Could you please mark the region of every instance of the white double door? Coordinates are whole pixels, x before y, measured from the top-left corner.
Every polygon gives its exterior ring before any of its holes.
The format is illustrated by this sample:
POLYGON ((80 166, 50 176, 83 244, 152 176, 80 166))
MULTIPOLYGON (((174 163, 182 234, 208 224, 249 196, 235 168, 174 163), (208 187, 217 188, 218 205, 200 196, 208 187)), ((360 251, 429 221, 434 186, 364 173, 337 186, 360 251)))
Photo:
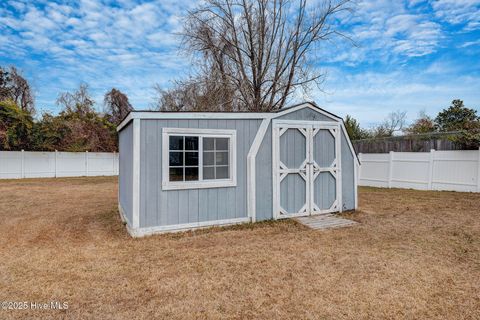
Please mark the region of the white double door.
POLYGON ((273 123, 272 145, 273 149, 273 210, 275 219, 329 213, 342 210, 341 203, 341 148, 340 144, 341 138, 340 124, 336 122, 278 120, 273 123))

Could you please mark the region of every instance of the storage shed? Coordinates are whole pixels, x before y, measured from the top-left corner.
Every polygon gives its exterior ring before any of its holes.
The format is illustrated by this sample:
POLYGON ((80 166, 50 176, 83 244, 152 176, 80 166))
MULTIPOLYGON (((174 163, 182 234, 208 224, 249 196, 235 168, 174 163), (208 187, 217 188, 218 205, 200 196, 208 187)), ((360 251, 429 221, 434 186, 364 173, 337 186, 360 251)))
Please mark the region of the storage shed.
POLYGON ((341 118, 320 108, 310 102, 282 109, 275 113, 219 112, 131 112, 118 127, 120 159, 119 170, 119 210, 131 236, 142 236, 160 232, 177 231, 195 228, 338 212, 357 208, 357 174, 359 163, 341 118))

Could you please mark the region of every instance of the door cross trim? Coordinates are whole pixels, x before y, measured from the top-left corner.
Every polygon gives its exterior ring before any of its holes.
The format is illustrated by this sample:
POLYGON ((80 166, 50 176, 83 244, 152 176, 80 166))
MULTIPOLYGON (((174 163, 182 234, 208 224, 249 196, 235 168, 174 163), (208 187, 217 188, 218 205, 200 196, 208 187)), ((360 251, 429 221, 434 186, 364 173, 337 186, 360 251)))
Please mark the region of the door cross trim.
POLYGON ((341 132, 339 123, 315 121, 281 120, 272 120, 272 170, 273 174, 272 178, 273 186, 273 218, 277 219, 308 215, 330 213, 336 211, 342 211, 341 203, 341 187, 342 183, 340 166, 341 160, 341 132), (305 136, 305 143, 306 155, 305 159, 298 168, 288 168, 280 159, 280 138, 289 129, 296 129, 305 136), (282 182, 289 174, 299 174, 305 182, 306 195, 305 203, 298 212, 288 213, 281 205, 280 187, 282 182), (333 136, 335 143, 335 158, 329 167, 320 167, 313 157, 313 140, 320 130, 327 130, 333 136), (315 179, 323 172, 330 172, 335 179, 336 191, 336 198, 329 209, 320 209, 314 200, 314 185, 315 179))

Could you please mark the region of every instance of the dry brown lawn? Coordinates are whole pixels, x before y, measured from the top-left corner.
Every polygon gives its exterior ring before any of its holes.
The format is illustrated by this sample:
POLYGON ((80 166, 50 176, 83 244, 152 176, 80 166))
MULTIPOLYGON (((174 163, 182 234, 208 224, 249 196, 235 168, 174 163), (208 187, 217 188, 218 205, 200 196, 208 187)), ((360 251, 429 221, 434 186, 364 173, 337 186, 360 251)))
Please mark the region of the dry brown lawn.
POLYGON ((68 302, 68 310, 0 310, 0 319, 18 318, 121 319, 145 318, 150 319, 234 318, 288 319, 480 319, 480 194, 365 188, 360 189, 360 212, 346 215, 361 223, 354 227, 324 231, 314 231, 290 221, 274 222, 135 239, 129 237, 121 223, 116 208, 117 184, 116 178, 41 179, 0 182, 0 301, 68 302))

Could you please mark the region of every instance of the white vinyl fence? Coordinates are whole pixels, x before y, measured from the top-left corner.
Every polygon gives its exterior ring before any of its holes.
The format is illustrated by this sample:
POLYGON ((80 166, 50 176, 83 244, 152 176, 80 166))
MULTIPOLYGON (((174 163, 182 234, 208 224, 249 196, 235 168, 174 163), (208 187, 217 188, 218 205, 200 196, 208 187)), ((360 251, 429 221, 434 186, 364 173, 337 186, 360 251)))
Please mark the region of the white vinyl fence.
POLYGON ((0 179, 38 178, 49 177, 67 177, 90 176, 107 176, 118 175, 118 153, 71 152, 38 152, 16 151, 0 151, 0 179))
POLYGON ((424 152, 397 152, 370 154, 359 154, 359 159, 361 163, 359 174, 359 185, 366 186, 384 187, 393 188, 408 188, 424 190, 445 190, 469 192, 480 192, 480 149, 478 150, 438 151, 424 152))

